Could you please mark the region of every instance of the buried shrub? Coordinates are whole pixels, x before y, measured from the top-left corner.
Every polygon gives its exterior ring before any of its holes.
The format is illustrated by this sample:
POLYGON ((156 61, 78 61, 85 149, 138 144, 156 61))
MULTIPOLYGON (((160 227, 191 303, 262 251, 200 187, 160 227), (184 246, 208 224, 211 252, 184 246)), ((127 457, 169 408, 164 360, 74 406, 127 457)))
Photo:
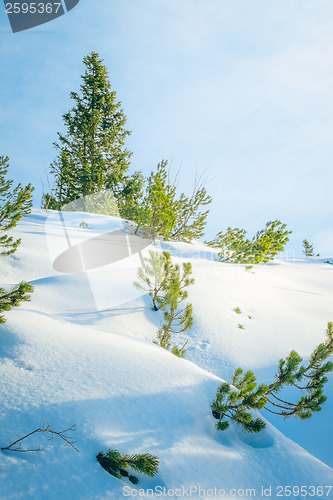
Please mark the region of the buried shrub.
POLYGON ((122 454, 116 450, 110 450, 105 453, 99 452, 96 458, 102 467, 111 475, 119 479, 124 477, 128 477, 129 481, 134 484, 138 484, 138 478, 127 471, 126 469, 130 468, 137 472, 146 474, 151 477, 156 476, 158 472, 159 458, 148 453, 142 454, 136 454, 128 455, 122 454))
POLYGON ((325 360, 333 354, 333 323, 329 321, 326 332, 326 341, 315 348, 307 364, 302 364, 303 359, 295 351, 291 351, 287 358, 280 360, 274 383, 269 385, 263 384, 257 386, 257 379, 250 370, 243 375, 243 371, 240 367, 235 371, 230 384, 225 382, 219 386, 214 400, 211 405, 212 414, 218 421, 216 425, 217 430, 226 430, 229 426, 229 420, 233 421, 240 425, 245 432, 259 432, 267 426, 261 418, 253 418, 251 411, 264 409, 272 413, 286 418, 294 416, 304 420, 310 418, 314 412, 320 411, 323 404, 327 399, 323 392, 324 385, 328 381, 326 374, 333 371, 333 363, 325 360), (290 386, 300 391, 301 395, 297 402, 288 401, 277 395, 286 386, 290 386))

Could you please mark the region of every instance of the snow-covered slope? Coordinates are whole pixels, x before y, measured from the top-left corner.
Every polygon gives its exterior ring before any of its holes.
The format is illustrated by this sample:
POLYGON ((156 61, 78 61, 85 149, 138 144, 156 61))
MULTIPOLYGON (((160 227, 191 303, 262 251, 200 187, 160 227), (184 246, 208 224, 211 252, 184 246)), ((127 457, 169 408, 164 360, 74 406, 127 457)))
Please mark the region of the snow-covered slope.
MULTIPOLYGON (((291 440, 270 424, 260 435, 247 435, 235 426, 223 433, 217 433, 209 406, 221 379, 228 379, 237 365, 254 370, 261 381, 272 380, 277 360, 294 349, 306 357, 323 338, 327 322, 333 319, 333 266, 324 262, 331 259, 302 259, 295 261, 278 261, 246 272, 243 266, 214 263, 215 251, 200 244, 163 243, 162 248, 168 249, 175 260, 192 262, 196 283, 189 291, 196 321, 187 336, 173 339, 180 344, 189 338, 186 360, 179 359, 152 343, 161 318, 160 312, 153 312, 147 297, 136 293, 132 283, 137 265, 135 254, 118 267, 111 264, 91 273, 62 274, 54 270, 52 264, 54 256, 64 243, 63 227, 54 219, 46 221, 49 213, 35 209, 14 232, 23 239, 16 255, 2 260, 1 285, 7 287, 24 279, 32 282, 36 288, 31 301, 7 314, 8 322, 0 327, 0 446, 4 446, 47 422, 57 431, 76 425, 74 436, 79 453, 55 438, 50 442, 45 435, 35 435, 22 446, 42 446, 44 450, 37 453, 0 452, 0 499, 90 499, 121 498, 128 493, 130 482, 117 480, 106 473, 96 461, 96 453, 112 448, 127 453, 152 453, 160 458, 159 475, 152 479, 143 476, 134 490, 163 487, 166 495, 176 488, 175 497, 218 498, 213 488, 224 490, 224 498, 243 498, 245 489, 254 489, 257 497, 262 497, 262 488, 272 487, 271 498, 278 498, 278 486, 330 486, 333 480, 333 462, 331 425, 333 386, 331 379, 326 392, 329 398, 323 410, 307 422, 276 423, 291 440)), ((75 214, 70 223, 79 242, 102 229, 114 230, 113 218, 83 215, 90 229, 78 229, 82 215, 75 214)))

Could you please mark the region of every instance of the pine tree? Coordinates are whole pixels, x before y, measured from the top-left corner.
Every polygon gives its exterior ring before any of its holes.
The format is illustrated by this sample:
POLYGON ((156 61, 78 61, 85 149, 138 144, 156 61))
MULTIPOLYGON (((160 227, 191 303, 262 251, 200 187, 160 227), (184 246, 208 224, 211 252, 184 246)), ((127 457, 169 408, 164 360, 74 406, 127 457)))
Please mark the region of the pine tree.
POLYGON ((249 240, 245 238, 246 232, 244 229, 234 228, 228 227, 226 233, 220 232, 216 235, 215 239, 206 243, 210 246, 221 249, 218 255, 221 262, 232 262, 234 263, 243 262, 253 259, 251 244, 249 240))
POLYGON ((118 203, 119 211, 122 217, 131 221, 140 220, 140 216, 142 212, 141 202, 143 197, 143 191, 145 179, 141 172, 136 172, 130 177, 127 176, 124 184, 124 188, 118 197, 118 203))
POLYGON ((196 281, 191 277, 192 271, 192 267, 190 262, 182 263, 182 270, 178 264, 173 264, 169 252, 164 252, 160 253, 149 250, 149 257, 145 258, 145 268, 138 268, 138 275, 139 281, 134 281, 134 286, 140 290, 148 292, 152 300, 153 309, 156 311, 163 310, 163 320, 158 331, 155 343, 168 350, 171 348, 171 352, 180 357, 184 357, 187 340, 181 348, 171 344, 172 334, 185 333, 192 327, 193 321, 192 305, 188 304, 180 308, 179 305, 189 297, 186 288, 196 281))
MULTIPOLYGON (((0 237, 0 246, 3 249, 0 255, 5 256, 12 254, 16 251, 21 241, 20 239, 14 240, 12 236, 8 236, 7 232, 15 227, 19 220, 25 215, 30 214, 32 203, 32 193, 33 189, 30 184, 23 188, 19 183, 14 189, 12 186, 14 181, 6 179, 9 166, 9 161, 8 157, 0 156, 0 232, 2 233, 0 237)), ((18 307, 21 302, 30 300, 30 294, 33 290, 33 286, 28 283, 22 282, 15 286, 8 292, 3 288, 0 288, 0 324, 5 323, 6 319, 2 313, 10 310, 14 307, 18 307)))
POLYGON ((259 231, 253 239, 252 242, 252 250, 254 257, 254 261, 250 263, 259 263, 261 262, 266 263, 274 259, 278 252, 283 251, 284 247, 289 240, 288 235, 292 233, 286 229, 287 225, 278 220, 272 221, 266 223, 265 229, 259 231))
POLYGON ((24 188, 19 184, 13 188, 13 181, 6 179, 9 166, 9 161, 8 157, 0 156, 0 249, 1 247, 0 255, 8 255, 12 254, 16 251, 21 240, 19 239, 15 240, 6 233, 14 228, 20 219, 31 211, 32 201, 32 193, 33 189, 30 183, 24 188))
MULTIPOLYGON (((196 281, 191 277, 192 271, 191 263, 182 263, 182 273, 178 264, 174 265, 170 262, 166 271, 167 278, 165 285, 166 292, 163 298, 164 321, 161 324, 157 334, 157 340, 155 343, 168 350, 172 347, 171 342, 173 334, 185 333, 193 326, 193 315, 192 304, 187 304, 183 307, 179 307, 182 302, 188 298, 188 291, 185 289, 196 281)), ((174 345, 172 349, 173 354, 182 357, 186 356, 184 348, 187 342, 183 346, 180 350, 174 345)))
POLYGON ((126 119, 120 103, 116 99, 116 92, 111 89, 107 70, 97 52, 93 52, 83 59, 85 71, 79 93, 73 91, 70 95, 74 103, 73 108, 62 116, 67 131, 63 134, 58 132, 58 142, 54 143, 59 155, 51 166, 51 171, 55 178, 55 186, 54 193, 44 195, 44 205, 48 201, 50 206, 58 208, 78 198, 98 191, 110 189, 124 207, 128 191, 132 194, 138 177, 132 178, 127 175, 131 153, 125 147, 125 141, 130 132, 125 129, 126 119))
POLYGON ((265 229, 258 231, 254 237, 250 240, 246 238, 246 231, 243 229, 228 227, 226 234, 222 232, 218 233, 215 239, 206 244, 220 249, 219 256, 220 261, 225 262, 248 264, 266 263, 274 259, 277 253, 283 250, 285 245, 289 240, 288 235, 292 233, 286 229, 287 226, 278 220, 272 221, 266 223, 265 229))
POLYGON ((239 367, 235 372, 230 385, 225 382, 220 385, 216 393, 216 397, 211 406, 212 414, 218 421, 215 427, 219 430, 226 430, 229 426, 228 419, 242 426, 243 430, 249 432, 258 432, 265 428, 265 422, 259 418, 254 419, 251 410, 257 410, 264 409, 271 413, 288 418, 293 416, 305 420, 311 417, 313 413, 321 410, 322 405, 327 399, 323 393, 324 385, 328 381, 327 374, 333 371, 333 363, 327 360, 333 353, 333 323, 329 321, 326 332, 326 341, 316 347, 310 357, 308 363, 301 365, 303 360, 296 351, 291 351, 287 358, 280 360, 274 382, 269 385, 263 384, 257 387, 257 381, 255 375, 249 370, 242 378, 243 370, 239 367), (286 386, 290 386, 301 392, 300 398, 295 402, 288 401, 282 398, 279 393, 286 386))
POLYGON ((239 367, 235 372, 232 378, 231 384, 223 383, 219 386, 216 394, 216 398, 211 405, 212 414, 218 421, 216 425, 217 430, 226 430, 229 426, 229 422, 224 418, 228 418, 242 426, 243 430, 249 432, 258 432, 265 427, 265 423, 260 418, 253 419, 252 413, 248 410, 259 410, 263 408, 267 402, 265 395, 268 388, 264 385, 257 387, 256 379, 253 373, 249 370, 242 378, 243 372, 239 367))
POLYGON ((164 296, 166 291, 167 281, 167 277, 166 272, 170 265, 170 254, 167 252, 159 253, 149 249, 149 257, 144 258, 145 264, 145 268, 139 268, 137 274, 139 281, 134 281, 134 286, 138 289, 149 293, 149 295, 152 299, 152 306, 155 311, 159 310, 164 304, 164 296))
POLYGON ((119 479, 127 476, 131 483, 136 484, 138 483, 138 477, 128 473, 127 469, 132 468, 135 472, 143 473, 153 478, 158 472, 159 458, 148 453, 142 454, 136 454, 128 455, 122 454, 116 450, 109 449, 107 453, 99 452, 96 458, 99 463, 109 474, 119 479))
POLYGON ((184 193, 182 193, 176 207, 176 220, 170 236, 171 238, 179 241, 190 242, 195 238, 199 238, 203 236, 207 217, 209 213, 209 209, 201 213, 200 208, 211 203, 212 199, 207 193, 206 189, 203 185, 196 182, 190 197, 186 197, 184 193))
POLYGON ((139 228, 143 229, 145 236, 151 238, 155 241, 159 237, 165 239, 169 238, 176 221, 176 211, 177 203, 175 199, 175 186, 170 185, 168 181, 167 161, 163 161, 157 165, 157 172, 152 172, 148 179, 144 197, 142 202, 141 209, 137 214, 136 221, 138 225, 136 233, 139 228))
POLYGON ((10 310, 14 307, 18 307, 21 302, 30 301, 31 297, 29 294, 33 292, 33 287, 30 283, 22 282, 15 286, 7 293, 3 288, 0 288, 0 325, 7 321, 2 313, 10 310))
POLYGON ((310 257, 314 256, 314 253, 313 244, 310 244, 308 240, 304 239, 303 242, 303 254, 308 257, 310 257))
POLYGON ((201 212, 201 207, 208 205, 212 200, 202 182, 196 180, 191 196, 188 197, 182 192, 179 199, 176 198, 176 188, 177 178, 171 185, 167 169, 168 162, 164 160, 158 164, 156 172, 152 172, 147 180, 142 201, 137 196, 136 210, 131 213, 132 218, 137 224, 136 234, 140 229, 145 237, 150 237, 155 241, 158 237, 167 240, 173 239, 180 241, 191 242, 193 238, 200 238, 203 234, 204 229, 209 210, 201 212))

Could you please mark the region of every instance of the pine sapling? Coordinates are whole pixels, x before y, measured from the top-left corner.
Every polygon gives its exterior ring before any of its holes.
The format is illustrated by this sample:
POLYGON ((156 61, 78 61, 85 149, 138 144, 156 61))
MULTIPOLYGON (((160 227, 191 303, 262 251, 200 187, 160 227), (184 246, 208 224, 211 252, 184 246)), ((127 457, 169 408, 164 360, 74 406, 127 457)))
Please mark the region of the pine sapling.
MULTIPOLYGON (((188 293, 185 288, 194 283, 194 279, 191 277, 192 271, 191 263, 182 263, 182 276, 179 265, 170 264, 168 268, 168 276, 166 284, 166 292, 164 296, 164 319, 157 334, 157 343, 162 347, 169 350, 171 345, 172 334, 186 333, 193 326, 193 315, 192 304, 187 304, 183 307, 179 307, 180 303, 187 299, 188 293)), ((184 357, 185 353, 185 345, 180 349, 174 347, 172 351, 176 356, 184 357)))
POLYGON ((5 318, 2 314, 3 312, 11 310, 14 307, 18 307, 21 303, 26 301, 30 301, 31 297, 30 293, 34 292, 33 291, 33 286, 26 282, 22 282, 12 288, 8 293, 2 288, 0 288, 0 324, 7 322, 5 318))
POLYGON ((245 432, 258 432, 265 428, 265 422, 259 418, 254 419, 251 411, 264 409, 271 413, 288 418, 293 416, 305 420, 311 417, 314 412, 320 411, 327 398, 323 393, 324 386, 327 381, 327 374, 333 371, 333 363, 327 360, 333 353, 333 323, 329 321, 326 332, 326 341, 317 346, 311 355, 308 364, 302 365, 303 360, 296 351, 292 351, 285 359, 280 360, 274 382, 269 385, 262 384, 258 386, 255 376, 250 370, 243 375, 243 370, 239 367, 235 372, 230 384, 225 382, 219 386, 214 400, 211 405, 212 414, 218 421, 215 427, 219 430, 226 430, 229 426, 229 420, 233 421, 240 425, 245 432), (302 393, 297 402, 283 400, 279 393, 286 386, 291 386, 302 393))
POLYGON ((171 185, 168 181, 167 161, 162 161, 158 164, 156 172, 152 172, 147 181, 145 193, 142 203, 142 208, 138 213, 140 218, 136 220, 138 225, 136 232, 141 228, 146 237, 151 239, 155 242, 157 238, 168 239, 175 224, 176 218, 177 202, 175 198, 175 186, 171 185))
POLYGON ((145 474, 153 478, 158 472, 159 458, 148 453, 142 454, 136 454, 128 455, 122 454, 116 450, 110 450, 105 453, 99 452, 96 458, 102 467, 111 475, 119 479, 124 477, 128 477, 129 481, 134 484, 138 484, 138 478, 127 471, 128 467, 137 472, 145 474))
POLYGON ((267 401, 264 396, 267 390, 267 385, 262 385, 257 388, 256 378, 250 370, 244 374, 242 369, 238 367, 233 376, 230 384, 224 382, 219 386, 216 394, 216 398, 211 405, 212 414, 218 421, 216 425, 217 430, 225 430, 229 428, 229 420, 233 421, 242 426, 243 430, 249 432, 259 432, 265 427, 265 423, 260 418, 254 419, 250 410, 259 410, 263 408, 267 401))
POLYGON ((190 197, 187 197, 183 192, 181 195, 176 206, 176 220, 170 237, 179 241, 191 242, 193 238, 200 238, 204 233, 204 229, 209 211, 208 209, 203 212, 200 211, 201 207, 209 205, 212 201, 212 198, 208 195, 202 178, 196 179, 192 193, 190 197))
POLYGON ((147 292, 152 299, 153 310, 157 311, 164 306, 164 296, 166 292, 166 285, 171 261, 170 254, 167 252, 160 253, 149 250, 149 257, 144 258, 145 266, 144 268, 139 268, 137 272, 137 276, 140 281, 135 281, 134 286, 138 289, 147 292))
POLYGON ((313 257, 314 255, 313 243, 311 245, 307 239, 304 239, 302 243, 303 247, 303 254, 307 257, 313 257))
POLYGON ((246 236, 246 231, 243 229, 227 227, 227 233, 219 232, 214 240, 206 243, 210 246, 220 248, 219 259, 222 262, 238 263, 247 264, 246 269, 250 269, 249 265, 257 264, 261 262, 266 263, 274 259, 277 253, 282 251, 285 245, 289 240, 288 235, 292 233, 286 229, 287 226, 278 220, 272 221, 266 223, 265 229, 258 231, 251 241, 246 236))
POLYGON ((16 187, 12 187, 13 181, 6 179, 9 166, 9 161, 8 157, 0 156, 0 255, 4 255, 4 256, 12 254, 16 251, 21 241, 20 239, 15 240, 6 233, 14 228, 22 217, 30 213, 32 205, 32 193, 33 189, 30 183, 24 189, 19 183, 16 187))

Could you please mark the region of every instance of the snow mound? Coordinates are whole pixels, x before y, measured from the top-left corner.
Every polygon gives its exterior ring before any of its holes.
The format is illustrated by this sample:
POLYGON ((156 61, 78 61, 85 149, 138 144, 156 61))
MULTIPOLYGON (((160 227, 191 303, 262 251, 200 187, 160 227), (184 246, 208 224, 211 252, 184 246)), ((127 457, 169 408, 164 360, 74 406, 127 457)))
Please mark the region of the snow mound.
MULTIPOLYGON (((162 314, 152 311, 147 297, 123 292, 131 289, 136 267, 131 264, 127 273, 119 273, 111 281, 112 265, 106 266, 92 280, 88 273, 62 274, 54 270, 49 245, 61 239, 62 224, 53 223, 52 232, 46 229, 48 213, 36 210, 21 222, 15 232, 23 240, 18 252, 3 261, 2 286, 9 286, 23 279, 33 282, 35 291, 30 302, 9 313, 7 324, 1 326, 0 359, 1 383, 0 416, 0 445, 4 446, 48 422, 57 432, 76 424, 74 436, 79 453, 55 438, 50 442, 45 435, 36 434, 21 446, 44 448, 38 453, 0 452, 0 494, 3 499, 120 499, 132 489, 146 497, 147 489, 164 488, 166 492, 180 488, 174 495, 185 499, 190 488, 193 498, 218 498, 218 490, 224 491, 224 498, 242 498, 246 489, 253 489, 261 497, 262 488, 272 488, 271 498, 277 498, 277 486, 323 486, 332 484, 333 470, 268 423, 266 430, 258 435, 247 435, 234 425, 225 433, 217 433, 209 408, 218 384, 238 366, 255 370, 264 378, 272 376, 277 360, 294 348, 306 357, 322 339, 327 321, 332 320, 333 268, 321 260, 278 261, 266 266, 256 266, 253 273, 245 270, 244 266, 221 264, 213 260, 216 252, 199 243, 191 245, 173 242, 161 244, 179 262, 191 260, 196 283, 189 291, 195 315, 194 327, 186 336, 175 339, 179 344, 188 338, 187 360, 179 359, 152 343, 162 314), (107 474, 96 461, 97 453, 110 448, 126 453, 152 453, 160 458, 159 474, 154 478, 140 476, 138 486, 114 478, 107 474), (114 296, 119 296, 118 304, 114 306, 114 296)), ((330 432, 331 409, 326 413, 315 415, 310 424, 298 422, 297 428, 321 434, 323 444, 316 455, 329 460, 330 432)), ((115 221, 85 214, 84 218, 94 235, 103 225, 103 230, 112 230, 115 221)), ((333 399, 331 382, 328 391, 333 399)))

